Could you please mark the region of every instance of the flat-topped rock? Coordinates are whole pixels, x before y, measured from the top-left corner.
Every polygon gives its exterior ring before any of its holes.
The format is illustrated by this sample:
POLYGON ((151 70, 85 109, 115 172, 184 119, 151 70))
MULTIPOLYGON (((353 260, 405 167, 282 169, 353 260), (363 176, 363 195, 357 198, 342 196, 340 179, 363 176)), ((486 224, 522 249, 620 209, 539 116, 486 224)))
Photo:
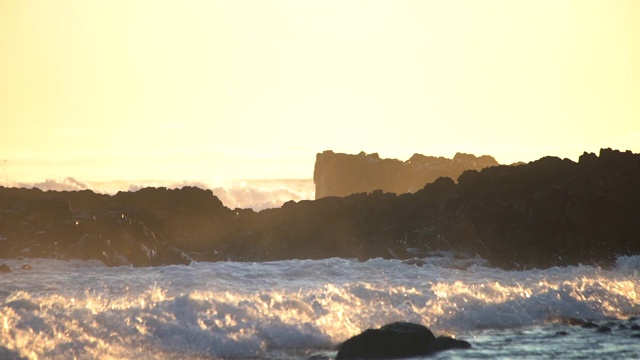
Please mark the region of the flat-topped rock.
POLYGON ((440 177, 448 177, 455 180, 466 170, 480 170, 487 167, 500 165, 493 157, 485 155, 478 157, 471 154, 457 153, 452 159, 414 154, 408 161, 402 161, 395 159, 381 159, 377 153, 369 154, 362 152, 358 155, 354 155, 326 151, 317 154, 314 172, 314 180, 316 187, 316 199, 331 196, 337 196, 342 197, 357 193, 366 193, 378 190, 399 194, 416 192, 440 177))

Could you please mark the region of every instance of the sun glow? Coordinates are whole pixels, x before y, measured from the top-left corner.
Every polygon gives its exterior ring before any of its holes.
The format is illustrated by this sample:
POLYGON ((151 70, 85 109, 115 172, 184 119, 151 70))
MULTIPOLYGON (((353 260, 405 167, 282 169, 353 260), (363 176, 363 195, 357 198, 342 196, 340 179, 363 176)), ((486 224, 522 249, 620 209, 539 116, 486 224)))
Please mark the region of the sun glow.
POLYGON ((533 160, 549 154, 576 159, 584 151, 596 151, 603 146, 640 152, 640 40, 640 3, 634 0, 606 1, 413 1, 325 1, 318 3, 292 1, 204 1, 174 2, 67 0, 48 2, 1 0, 0 4, 0 160, 8 160, 0 171, 0 177, 16 181, 34 181, 71 176, 87 181, 122 179, 311 178, 315 153, 328 149, 346 153, 379 152, 381 156, 407 159, 414 153, 452 157, 457 151, 493 155, 502 163, 533 160))

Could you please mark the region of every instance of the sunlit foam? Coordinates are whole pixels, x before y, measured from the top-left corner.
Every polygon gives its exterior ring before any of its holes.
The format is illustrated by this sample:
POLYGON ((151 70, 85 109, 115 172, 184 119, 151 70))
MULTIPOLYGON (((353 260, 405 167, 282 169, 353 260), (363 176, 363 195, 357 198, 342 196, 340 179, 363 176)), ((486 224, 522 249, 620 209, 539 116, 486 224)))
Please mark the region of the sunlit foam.
POLYGON ((639 283, 633 274, 635 258, 620 260, 627 265, 611 270, 603 270, 587 266, 513 272, 473 265, 462 269, 458 263, 443 268, 441 259, 426 259, 421 267, 390 260, 375 259, 364 263, 343 259, 329 259, 320 261, 298 260, 269 263, 206 263, 158 268, 107 268, 95 262, 39 260, 32 271, 7 273, 0 280, 0 289, 5 289, 0 298, 1 335, 4 346, 32 358, 66 357, 165 358, 184 356, 215 358, 255 358, 275 349, 330 349, 335 344, 366 329, 401 320, 422 323, 438 333, 469 334, 479 329, 519 327, 544 324, 566 318, 609 319, 640 314, 639 283))

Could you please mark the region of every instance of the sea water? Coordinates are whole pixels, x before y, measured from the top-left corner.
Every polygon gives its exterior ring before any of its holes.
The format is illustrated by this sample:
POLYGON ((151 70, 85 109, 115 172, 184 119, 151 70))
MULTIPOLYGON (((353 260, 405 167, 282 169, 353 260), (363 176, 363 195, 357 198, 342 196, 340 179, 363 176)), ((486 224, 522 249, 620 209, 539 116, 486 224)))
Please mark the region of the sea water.
POLYGON ((436 355, 435 359, 565 359, 596 358, 625 359, 640 358, 640 332, 631 328, 640 312, 640 257, 620 257, 615 267, 608 270, 590 266, 556 267, 543 270, 509 271, 489 267, 480 259, 463 259, 446 255, 406 261, 377 259, 361 262, 354 259, 297 260, 257 263, 230 262, 194 263, 189 265, 139 268, 127 267, 107 267, 96 261, 64 261, 40 259, 1 260, 13 269, 12 273, 0 274, 0 358, 61 359, 305 359, 318 353, 325 357, 335 356, 334 346, 366 329, 397 321, 408 321, 427 325, 436 335, 445 334, 469 341, 473 349, 446 351, 436 355), (606 333, 569 324, 577 318, 593 320, 612 329, 606 333), (27 263, 32 269, 21 269, 27 263))

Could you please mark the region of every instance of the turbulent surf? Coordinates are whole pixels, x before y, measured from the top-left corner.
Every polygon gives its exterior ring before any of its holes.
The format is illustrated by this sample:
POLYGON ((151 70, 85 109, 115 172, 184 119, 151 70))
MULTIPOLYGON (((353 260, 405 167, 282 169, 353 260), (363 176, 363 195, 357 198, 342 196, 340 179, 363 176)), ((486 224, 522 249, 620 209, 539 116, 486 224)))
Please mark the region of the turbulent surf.
POLYGON ((334 346, 365 329, 396 321, 408 321, 423 324, 435 331, 467 340, 474 345, 473 349, 439 354, 437 358, 498 358, 518 353, 530 358, 545 358, 551 354, 562 354, 562 358, 578 358, 598 349, 603 356, 621 357, 638 356, 634 316, 640 315, 639 256, 619 257, 615 267, 608 270, 590 266, 555 267, 544 270, 508 271, 489 267, 480 259, 467 259, 445 254, 441 256, 406 261, 375 259, 362 262, 354 259, 294 260, 258 263, 228 262, 206 262, 160 267, 108 267, 97 261, 30 259, 6 261, 14 271, 0 275, 0 353, 17 358, 120 358, 151 359, 190 358, 194 359, 245 358, 302 359, 318 353, 331 357, 334 346), (589 320, 613 329, 608 335, 582 328, 575 322, 589 320))

